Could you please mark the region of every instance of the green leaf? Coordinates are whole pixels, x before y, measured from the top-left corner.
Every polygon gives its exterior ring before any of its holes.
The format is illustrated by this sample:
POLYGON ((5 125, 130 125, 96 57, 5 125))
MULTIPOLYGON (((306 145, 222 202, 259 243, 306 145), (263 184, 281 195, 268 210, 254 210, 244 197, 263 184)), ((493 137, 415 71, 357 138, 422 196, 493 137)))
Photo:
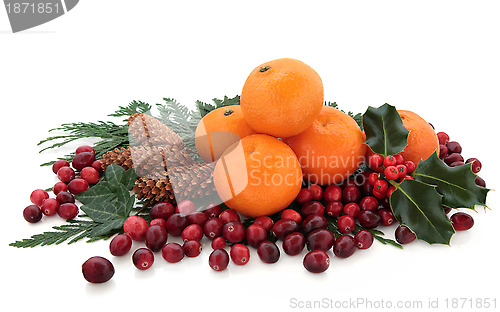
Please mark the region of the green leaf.
POLYGON ((133 167, 122 174, 120 181, 121 184, 124 185, 127 190, 131 190, 133 187, 137 179, 137 175, 135 170, 133 167))
POLYGON ((378 108, 368 107, 362 118, 363 129, 364 129, 366 136, 366 144, 376 153, 385 156, 397 154, 402 151, 406 147, 409 131, 404 126, 400 116, 395 107, 386 103, 378 108))
POLYGON ((106 168, 105 175, 107 182, 116 187, 120 183, 123 173, 124 175, 125 169, 115 164, 111 164, 106 168))
POLYGON ((211 104, 199 101, 196 101, 196 106, 201 116, 202 117, 203 117, 213 110, 216 109, 216 106, 211 104))
POLYGON ((90 231, 89 236, 90 237, 95 237, 105 235, 109 233, 114 230, 122 228, 124 223, 125 219, 116 219, 110 222, 100 224, 95 227, 90 231))
POLYGON ((453 208, 466 208, 475 209, 475 205, 479 205, 486 206, 486 199, 489 189, 477 186, 475 182, 476 175, 472 172, 470 163, 462 166, 450 167, 439 159, 435 151, 426 161, 421 161, 413 174, 414 179, 426 183, 436 185, 439 193, 443 195, 443 205, 453 208))
POLYGON ((405 179, 401 184, 393 183, 397 190, 393 192, 390 198, 390 204, 395 217, 401 224, 406 226, 416 234, 417 238, 432 244, 436 243, 441 244, 449 244, 452 236, 455 232, 450 221, 444 212, 442 205, 441 196, 436 190, 436 187, 422 182, 410 179, 405 179))
POLYGON ((85 205, 91 205, 95 202, 103 202, 114 198, 110 198, 110 194, 112 194, 113 190, 113 186, 108 182, 102 181, 89 189, 77 195, 74 197, 85 205))
POLYGON ((81 208, 82 211, 84 211, 86 215, 96 222, 105 223, 115 219, 124 218, 123 214, 118 210, 117 205, 118 205, 116 200, 107 200, 103 201, 95 202, 90 205, 83 205, 81 208))

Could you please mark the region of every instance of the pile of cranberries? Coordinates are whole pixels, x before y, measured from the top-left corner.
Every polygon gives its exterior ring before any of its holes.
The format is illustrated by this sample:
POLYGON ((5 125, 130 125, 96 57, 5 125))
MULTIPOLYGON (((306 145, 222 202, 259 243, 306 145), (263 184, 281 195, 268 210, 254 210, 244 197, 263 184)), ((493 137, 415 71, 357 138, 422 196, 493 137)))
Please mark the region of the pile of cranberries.
POLYGON ((50 216, 57 214, 64 219, 74 219, 78 214, 79 210, 75 202, 74 196, 88 189, 90 185, 98 183, 102 171, 101 160, 95 160, 95 152, 93 148, 89 146, 81 146, 76 149, 75 156, 72 160, 71 167, 69 162, 65 160, 59 160, 54 163, 51 170, 56 174, 59 181, 51 188, 56 198, 50 198, 49 193, 41 189, 34 190, 31 194, 30 199, 33 204, 28 206, 23 210, 23 215, 26 221, 33 223, 40 221, 43 215, 50 216), (81 176, 78 179, 77 175, 81 176))

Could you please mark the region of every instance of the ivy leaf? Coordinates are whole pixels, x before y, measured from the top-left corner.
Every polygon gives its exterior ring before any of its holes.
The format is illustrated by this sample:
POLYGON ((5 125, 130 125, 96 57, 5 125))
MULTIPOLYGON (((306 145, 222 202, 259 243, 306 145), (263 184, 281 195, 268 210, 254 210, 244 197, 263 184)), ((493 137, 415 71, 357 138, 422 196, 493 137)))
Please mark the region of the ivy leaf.
POLYGON ((486 206, 486 197, 489 189, 478 186, 475 183, 476 176, 471 169, 472 164, 468 164, 454 167, 449 167, 440 159, 439 159, 435 151, 427 160, 420 162, 416 170, 413 174, 414 179, 426 183, 436 185, 439 193, 443 195, 443 205, 453 208, 466 208, 475 209, 475 205, 479 205, 486 206))
POLYGON ((376 153, 385 156, 397 154, 402 151, 406 147, 409 131, 404 126, 400 116, 395 107, 386 103, 378 108, 368 107, 362 118, 362 123, 366 136, 366 144, 376 153))
POLYGON ((120 179, 120 184, 124 185, 127 190, 128 190, 132 189, 137 179, 137 175, 135 170, 136 169, 132 168, 123 173, 120 179))
POLYGON ((110 199, 110 195, 113 191, 113 187, 108 181, 102 181, 97 184, 89 189, 77 195, 75 198, 81 202, 85 205, 91 205, 95 202, 102 202, 110 199))
POLYGON ((110 164, 106 169, 105 173, 105 177, 108 183, 110 183, 112 186, 117 187, 125 171, 125 169, 115 164, 110 164))
POLYGON ((422 182, 410 179, 405 179, 401 184, 393 183, 396 187, 396 191, 393 192, 390 198, 390 204, 395 217, 400 223, 406 226, 415 233, 418 239, 424 240, 430 244, 449 244, 452 236, 455 232, 450 221, 444 212, 442 205, 442 196, 436 191, 436 187, 422 182))

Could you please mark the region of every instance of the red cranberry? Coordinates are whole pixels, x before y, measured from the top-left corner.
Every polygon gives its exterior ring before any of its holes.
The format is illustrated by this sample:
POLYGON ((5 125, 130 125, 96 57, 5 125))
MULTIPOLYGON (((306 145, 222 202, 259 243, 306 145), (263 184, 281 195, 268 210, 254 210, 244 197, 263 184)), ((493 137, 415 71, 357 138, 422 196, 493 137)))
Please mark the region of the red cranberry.
POLYGON ((412 161, 405 161, 404 164, 406 166, 407 170, 407 174, 409 174, 415 171, 416 167, 415 163, 412 161))
POLYGON ((382 208, 382 209, 377 210, 377 214, 380 216, 381 220, 380 220, 382 225, 387 226, 389 226, 393 224, 395 220, 395 218, 393 214, 390 210, 386 208, 382 208))
POLYGON ((362 199, 361 200, 359 204, 360 209, 364 210, 373 211, 373 212, 377 210, 379 205, 379 203, 377 199, 375 197, 371 196, 367 196, 362 199))
POLYGON ((167 262, 172 263, 176 263, 180 261, 184 258, 184 251, 181 245, 177 243, 173 242, 171 243, 167 243, 162 249, 162 256, 167 262))
POLYGON ((480 178, 482 177, 476 176, 475 180, 475 184, 481 187, 486 187, 486 183, 485 183, 484 179, 480 178))
POLYGON ((166 220, 162 218, 156 218, 152 220, 151 221, 149 225, 151 226, 156 225, 160 226, 164 228, 166 228, 166 220))
POLYGON ((343 214, 352 216, 353 218, 357 218, 360 212, 360 208, 359 205, 353 202, 346 204, 343 209, 343 214))
POLYGON ((242 244, 236 244, 231 247, 230 251, 230 255, 231 259, 235 264, 239 265, 243 265, 249 262, 250 254, 249 248, 242 244))
POLYGON ((326 228, 327 226, 327 221, 325 217, 321 215, 316 215, 312 214, 308 216, 307 216, 305 220, 303 221, 301 226, 302 230, 306 235, 314 230, 321 228, 326 228))
POLYGON ((213 218, 219 216, 222 210, 220 206, 214 203, 210 203, 212 204, 208 204, 206 208, 203 211, 209 215, 209 218, 213 218))
POLYGON ((94 168, 92 167, 86 167, 81 170, 81 178, 85 180, 89 184, 96 184, 99 182, 100 176, 99 172, 94 168))
POLYGON ((132 241, 130 237, 128 235, 124 234, 119 234, 112 239, 109 246, 110 253, 114 256, 122 256, 128 253, 130 250, 132 246, 132 241))
POLYGON ((344 215, 340 217, 339 217, 337 221, 337 226, 340 232, 346 234, 353 232, 355 228, 356 224, 355 220, 354 219, 351 215, 344 215))
POLYGON ((202 250, 202 246, 200 242, 198 241, 186 241, 183 245, 182 247, 185 255, 188 257, 196 257, 200 254, 202 250))
POLYGON ((49 194, 45 191, 41 189, 37 189, 33 191, 30 196, 30 201, 34 204, 39 207, 41 207, 44 201, 49 198, 49 194))
MULTIPOLYGON (((100 160, 96 160, 92 163, 91 167, 92 167, 98 171, 100 173, 104 171, 102 164, 102 161, 100 160)), ((68 165, 69 167, 69 164, 68 165)))
POLYGON ((58 170, 57 175, 58 179, 62 182, 67 183, 74 179, 75 177, 75 173, 73 169, 69 167, 63 167, 58 170))
POLYGON ((222 228, 224 225, 222 221, 217 217, 215 217, 210 219, 205 223, 203 227, 205 236, 210 239, 214 239, 214 238, 222 235, 222 228))
POLYGON ((245 235, 245 228, 241 222, 237 221, 232 221, 225 224, 222 229, 222 235, 228 242, 232 243, 236 243, 240 242, 244 239, 245 235))
POLYGON ((56 196, 62 191, 67 191, 68 189, 67 185, 65 183, 61 182, 57 182, 53 187, 53 192, 56 196))
POLYGON ((184 200, 180 202, 179 202, 175 210, 176 213, 179 213, 186 216, 196 211, 196 207, 194 203, 190 200, 184 200))
POLYGON ((280 252, 278 246, 277 248, 276 244, 270 241, 265 241, 260 244, 259 245, 257 249, 257 253, 260 259, 265 263, 275 263, 279 260, 280 256, 280 252))
POLYGON ((324 212, 324 207, 320 202, 316 201, 312 201, 305 203, 301 208, 300 212, 304 218, 309 215, 312 214, 322 215, 324 212))
POLYGON ((190 224, 189 223, 186 217, 186 216, 179 213, 174 213, 168 218, 166 222, 166 226, 167 232, 173 236, 180 236, 185 227, 186 227, 190 224))
POLYGON ((462 231, 469 230, 474 224, 474 219, 468 214, 462 212, 458 212, 454 214, 453 214, 450 219, 455 230, 458 231, 462 231))
POLYGON ((390 166, 385 168, 384 173, 385 177, 390 180, 396 180, 399 176, 399 174, 397 168, 394 166, 390 166))
POLYGON ((452 208, 450 207, 444 206, 443 204, 443 209, 445 213, 445 214, 449 214, 451 212, 452 208))
POLYGON ((86 180, 79 178, 71 180, 68 185, 68 189, 73 195, 77 195, 87 190, 88 190, 89 186, 88 182, 86 180))
POLYGON ((105 258, 95 256, 97 257, 92 257, 83 263, 82 268, 82 272, 84 277, 88 282, 93 283, 102 283, 106 282, 111 279, 115 271, 113 266, 111 262, 105 258))
POLYGON ((298 231, 299 227, 298 223, 292 220, 283 219, 279 219, 274 225, 271 231, 274 236, 279 240, 284 240, 285 236, 293 232, 298 231))
POLYGON ((392 155, 390 155, 385 157, 383 163, 384 167, 395 166, 397 165, 397 159, 392 155))
POLYGON ((184 242, 192 240, 199 241, 201 241, 204 232, 202 226, 198 224, 189 224, 182 232, 181 237, 184 242))
POLYGON ((197 224, 201 226, 202 226, 206 223, 205 222, 209 220, 209 215, 203 211, 195 211, 187 216, 187 219, 190 224, 197 224))
POLYGON ((348 235, 342 235, 336 239, 333 245, 333 251, 336 256, 340 258, 346 258, 351 256, 356 250, 358 248, 355 240, 352 236, 348 235))
POLYGON ((175 207, 170 203, 166 202, 159 202, 152 206, 150 211, 150 215, 153 219, 158 218, 168 219, 174 212, 175 211, 175 207))
POLYGON ((451 141, 447 143, 447 146, 449 153, 456 153, 460 154, 462 152, 462 148, 460 144, 458 142, 454 141, 451 141))
POLYGON ((371 211, 365 210, 364 210, 360 212, 358 216, 358 220, 361 226, 368 229, 372 229, 377 227, 379 226, 381 221, 381 217, 376 213, 371 211))
POLYGON ((441 145, 443 144, 439 145, 439 158, 442 159, 443 159, 448 156, 448 149, 446 145, 441 145))
POLYGON ((395 237, 397 241, 401 244, 407 244, 412 242, 416 239, 416 235, 407 227, 403 225, 399 225, 396 229, 395 233, 395 237))
POLYGON ((212 269, 216 271, 222 271, 226 269, 229 263, 229 256, 227 252, 223 249, 217 249, 213 251, 212 252, 209 257, 209 264, 212 269))
POLYGON ((83 169, 84 167, 88 167, 92 165, 92 164, 95 160, 95 157, 93 153, 85 152, 83 152, 76 155, 75 156, 72 161, 72 167, 79 171, 83 169))
POLYGON ((138 241, 143 241, 145 240, 145 236, 148 228, 149 227, 147 223, 142 217, 136 216, 129 216, 125 221, 123 227, 124 232, 133 240, 138 241))
POLYGON ((467 159, 466 163, 472 163, 471 169, 474 173, 478 173, 481 170, 482 166, 481 162, 476 158, 470 158, 468 159, 467 159))
POLYGON ((325 210, 327 215, 333 217, 337 217, 342 213, 343 209, 343 204, 340 202, 329 202, 327 205, 325 210))
POLYGON ((330 261, 329 257, 325 251, 319 250, 314 250, 307 253, 303 260, 303 264, 306 269, 310 272, 315 273, 321 273, 327 270, 329 266, 330 262, 330 261))
POLYGON ((384 159, 384 158, 382 155, 378 154, 373 154, 369 159, 369 160, 368 164, 371 169, 376 169, 383 165, 384 159))
POLYGON ((235 221, 240 222, 240 218, 237 212, 231 209, 226 209, 220 213, 219 218, 224 224, 235 221))
POLYGON ((461 154, 457 153, 454 153, 450 154, 444 158, 444 162, 449 165, 450 165, 455 162, 463 162, 464 160, 463 156, 461 154))
POLYGON ((52 172, 53 170, 54 174, 57 174, 58 170, 63 167, 69 167, 70 165, 68 161, 64 160, 57 160, 52 166, 52 172))
POLYGON ((371 173, 370 174, 368 180, 369 184, 374 185, 379 179, 379 173, 375 172, 371 173))
POLYGON ((62 218, 67 220, 75 218, 78 214, 79 211, 78 206, 73 203, 65 203, 60 205, 58 210, 57 211, 58 215, 62 218))
POLYGON ((463 161, 456 161, 458 162, 454 162, 448 165, 451 167, 454 167, 461 166, 465 164, 463 161))
POLYGON ((361 193, 358 187, 353 185, 349 185, 351 186, 346 186, 343 191, 342 200, 344 204, 350 203, 353 202, 357 203, 360 201, 361 197, 361 193))
POLYGON ((150 249, 151 251, 156 252, 161 250, 165 244, 167 240, 167 231, 165 228, 158 225, 153 225, 148 228, 145 234, 145 241, 146 247, 150 249))
POLYGON ((61 205, 65 203, 75 203, 75 199, 73 195, 71 193, 64 191, 62 191, 57 194, 56 199, 61 205))
POLYGON ((323 197, 325 201, 330 202, 337 201, 341 201, 342 199, 342 189, 337 185, 333 184, 328 186, 327 186, 324 192, 323 197))
POLYGON ((312 191, 308 189, 304 188, 300 190, 295 200, 296 200, 297 203, 302 205, 303 204, 312 200, 313 200, 314 195, 312 191))
MULTIPOLYGON (((251 246, 255 248, 257 248, 259 244, 267 239, 267 232, 261 225, 257 224, 251 224, 246 230, 246 237, 247 243, 251 246)), ((216 249, 218 248, 213 248, 216 249)))
POLYGON ((261 216, 257 218, 256 218, 252 224, 259 225, 261 225, 266 231, 270 231, 272 228, 274 224, 273 220, 270 217, 266 216, 261 216))
POLYGON ((47 198, 49 199, 44 200, 40 208, 43 214, 47 216, 51 216, 56 214, 58 210, 60 205, 58 201, 56 199, 52 198, 47 198))
POLYGON ((281 219, 285 219, 292 220, 298 223, 302 222, 301 221, 301 215, 296 211, 292 209, 287 209, 283 210, 280 216, 281 219))
POLYGON ((25 220, 30 223, 35 223, 41 220, 42 216, 42 213, 40 209, 35 205, 28 205, 23 211, 23 215, 25 220))
POLYGON ((368 249, 372 245, 374 238, 373 234, 368 230, 364 229, 362 229, 355 234, 354 238, 356 242, 359 249, 368 249))
POLYGON ((226 245, 226 240, 222 237, 220 236, 213 239, 211 245, 212 249, 223 249, 226 245))
POLYGON ((323 196, 323 191, 322 187, 316 184, 310 184, 308 187, 309 191, 310 189, 313 194, 313 196, 312 200, 314 200, 318 201, 322 200, 323 196))
POLYGON ((89 152, 90 153, 95 154, 95 149, 90 146, 84 145, 86 146, 81 146, 76 149, 75 155, 85 152, 89 152))
POLYGON ((321 250, 326 251, 331 248, 335 239, 334 234, 330 231, 326 229, 317 229, 307 235, 306 242, 309 250, 321 250))
POLYGON ((297 255, 302 252, 305 246, 306 241, 304 236, 302 233, 298 232, 294 232, 289 234, 284 238, 282 246, 285 253, 289 255, 297 255))
POLYGON ((444 132, 439 132, 438 131, 437 136, 439 143, 440 144, 446 145, 449 141, 449 139, 450 139, 448 134, 444 132))
POLYGON ((153 265, 154 261, 154 256, 151 250, 150 250, 146 248, 138 248, 134 253, 132 257, 133 263, 136 267, 137 269, 142 270, 146 270, 150 268, 153 265))

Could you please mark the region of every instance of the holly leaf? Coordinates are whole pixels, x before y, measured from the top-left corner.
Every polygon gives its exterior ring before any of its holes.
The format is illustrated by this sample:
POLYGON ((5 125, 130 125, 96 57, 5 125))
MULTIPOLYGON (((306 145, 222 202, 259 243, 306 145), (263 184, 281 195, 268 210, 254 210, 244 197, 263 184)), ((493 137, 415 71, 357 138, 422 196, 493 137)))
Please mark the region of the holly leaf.
POLYGON ((442 205, 442 197, 437 191, 435 186, 411 179, 405 179, 401 184, 393 183, 396 189, 392 194, 390 198, 390 204, 395 217, 400 224, 407 226, 410 230, 414 232, 418 239, 424 240, 430 244, 445 244, 449 245, 452 236, 455 232, 449 219, 444 212, 442 205))
POLYGON ((421 161, 413 174, 414 179, 426 183, 436 185, 438 192, 443 195, 443 205, 453 208, 464 208, 475 209, 476 205, 486 206, 486 201, 487 193, 491 190, 476 185, 475 180, 476 176, 471 169, 471 163, 454 167, 450 167, 439 159, 435 151, 426 161, 421 161))
POLYGON ((366 136, 366 144, 376 153, 385 156, 397 154, 402 151, 406 147, 409 131, 404 126, 400 116, 395 107, 387 104, 387 103, 377 108, 369 106, 362 118, 363 129, 364 129, 366 136))

